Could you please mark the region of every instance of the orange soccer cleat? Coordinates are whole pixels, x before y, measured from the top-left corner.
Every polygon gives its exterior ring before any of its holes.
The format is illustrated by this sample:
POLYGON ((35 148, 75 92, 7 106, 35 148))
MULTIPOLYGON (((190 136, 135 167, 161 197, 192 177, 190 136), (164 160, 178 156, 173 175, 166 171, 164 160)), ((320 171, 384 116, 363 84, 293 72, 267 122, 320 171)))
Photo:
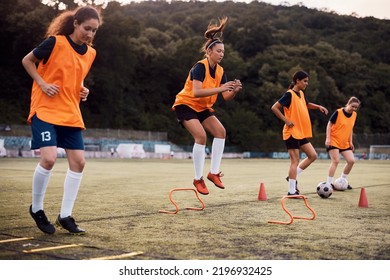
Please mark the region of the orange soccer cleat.
POLYGON ((207 188, 207 187, 204 182, 203 177, 202 177, 198 180, 194 179, 193 184, 199 193, 204 195, 208 195, 209 193, 208 189, 207 188))
POLYGON ((218 187, 219 188, 223 189, 225 188, 220 178, 223 177, 223 173, 221 172, 220 172, 217 174, 212 174, 210 171, 207 177, 208 179, 209 180, 214 183, 214 185, 218 187))

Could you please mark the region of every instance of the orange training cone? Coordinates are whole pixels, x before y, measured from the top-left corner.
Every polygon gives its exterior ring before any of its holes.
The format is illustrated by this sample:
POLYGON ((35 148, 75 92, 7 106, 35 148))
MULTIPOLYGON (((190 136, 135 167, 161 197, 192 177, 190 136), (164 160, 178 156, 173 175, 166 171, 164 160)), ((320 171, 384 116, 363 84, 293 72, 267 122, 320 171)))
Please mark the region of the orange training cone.
POLYGON ((261 182, 258 196, 258 200, 264 201, 267 200, 266 194, 265 191, 264 184, 262 183, 261 182))
POLYGON ((362 188, 360 194, 359 204, 358 206, 362 208, 366 208, 368 207, 368 203, 366 193, 365 188, 362 188))

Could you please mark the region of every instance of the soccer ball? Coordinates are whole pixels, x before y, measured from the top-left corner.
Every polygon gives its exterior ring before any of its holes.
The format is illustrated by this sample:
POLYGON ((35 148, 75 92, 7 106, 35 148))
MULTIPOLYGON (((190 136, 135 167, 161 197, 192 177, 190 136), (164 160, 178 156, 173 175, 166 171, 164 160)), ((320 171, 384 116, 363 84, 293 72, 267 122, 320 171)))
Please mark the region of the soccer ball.
POLYGON ((317 185, 317 193, 320 197, 326 199, 324 198, 329 198, 332 194, 333 193, 333 189, 331 185, 329 183, 325 182, 322 182, 317 185))
POLYGON ((334 185, 335 190, 342 191, 346 190, 348 187, 348 183, 347 179, 340 177, 335 180, 333 185, 334 185))

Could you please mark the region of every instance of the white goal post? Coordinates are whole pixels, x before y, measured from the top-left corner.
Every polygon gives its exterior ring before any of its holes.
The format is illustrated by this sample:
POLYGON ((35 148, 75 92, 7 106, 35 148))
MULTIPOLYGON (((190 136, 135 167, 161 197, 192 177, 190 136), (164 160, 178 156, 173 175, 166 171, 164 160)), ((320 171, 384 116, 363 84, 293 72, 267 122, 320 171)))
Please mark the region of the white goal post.
POLYGON ((370 145, 369 154, 369 159, 376 159, 389 160, 390 158, 390 145, 370 145))

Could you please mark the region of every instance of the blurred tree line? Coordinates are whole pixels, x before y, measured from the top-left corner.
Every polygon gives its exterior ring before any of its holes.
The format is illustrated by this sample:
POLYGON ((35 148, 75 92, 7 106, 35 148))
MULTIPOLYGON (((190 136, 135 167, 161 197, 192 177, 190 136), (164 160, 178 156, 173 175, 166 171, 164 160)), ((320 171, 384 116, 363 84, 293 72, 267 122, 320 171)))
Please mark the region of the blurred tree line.
MULTIPOLYGON (((239 78, 245 87, 233 101, 225 102, 219 99, 215 107, 218 116, 227 129, 227 145, 236 147, 243 151, 272 151, 284 146, 281 139, 282 122, 275 117, 269 108, 287 89, 294 71, 302 68, 310 74, 309 86, 306 92, 309 100, 327 107, 330 113, 345 104, 350 96, 357 96, 362 103, 354 133, 390 133, 390 21, 373 18, 360 18, 339 15, 299 6, 276 6, 254 1, 250 3, 179 1, 166 2, 161 0, 121 5, 116 2, 110 2, 102 10, 103 24, 98 30, 94 43, 98 55, 85 83, 92 93, 86 102, 81 105, 87 128, 113 128, 158 131, 167 131, 170 142, 183 145, 192 144, 192 140, 186 131, 177 124, 175 115, 171 108, 176 95, 182 88, 191 66, 202 57, 200 48, 204 41, 203 34, 209 23, 225 16, 230 17, 224 33, 225 57, 221 63, 230 79, 239 78)), ((50 7, 37 0, 1 0, 0 5, 0 45, 3 55, 0 78, 2 86, 0 98, 0 123, 11 124, 24 124, 29 111, 30 93, 32 81, 21 65, 21 59, 42 41, 48 24, 60 12, 56 6, 50 7)), ((325 128, 330 115, 326 116, 317 111, 311 111, 315 141, 323 147, 325 128)), ((76 5, 72 1, 61 1, 73 9, 76 5)))

